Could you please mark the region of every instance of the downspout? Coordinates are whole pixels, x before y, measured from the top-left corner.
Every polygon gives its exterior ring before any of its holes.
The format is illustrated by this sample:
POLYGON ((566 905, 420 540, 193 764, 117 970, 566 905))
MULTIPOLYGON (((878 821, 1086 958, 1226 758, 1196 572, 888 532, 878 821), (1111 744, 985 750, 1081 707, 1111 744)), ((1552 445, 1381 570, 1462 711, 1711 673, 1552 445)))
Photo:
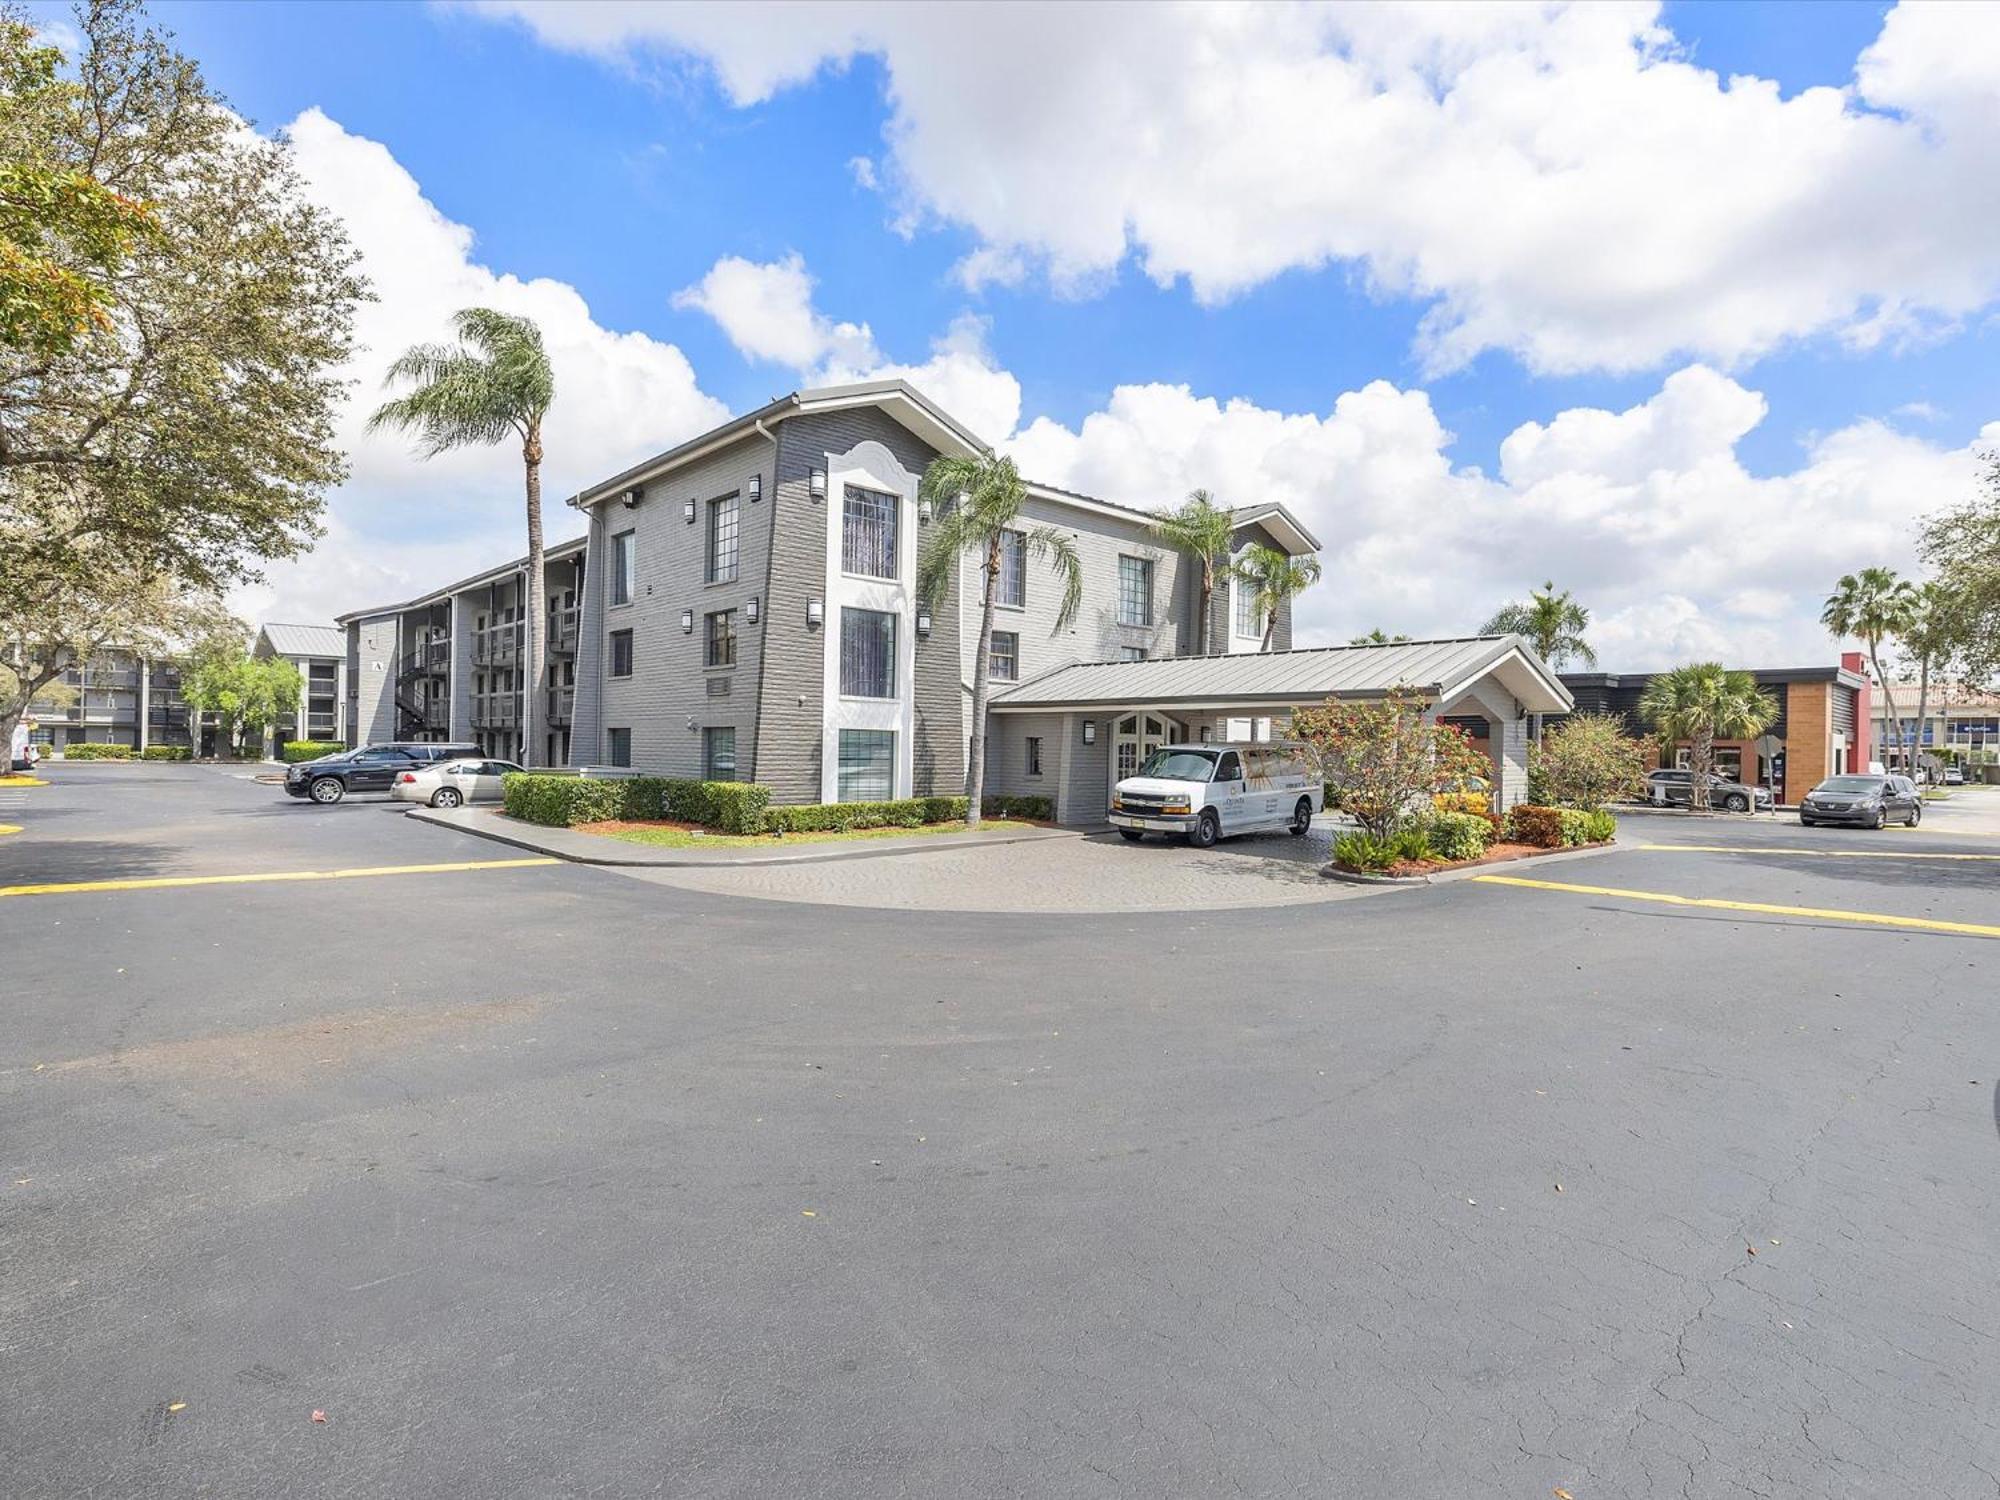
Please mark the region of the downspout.
MULTIPOLYGON (((778 548, 780 485, 778 470, 779 437, 776 433, 766 428, 762 417, 752 420, 754 430, 773 445, 768 502, 770 506, 766 546, 766 576, 761 596, 756 693, 754 710, 752 747, 748 767, 739 764, 737 775, 744 782, 756 782, 765 729, 763 718, 766 664, 769 656, 768 639, 776 619, 773 610, 772 586, 778 548)), ((819 736, 824 739, 823 721, 819 736)))

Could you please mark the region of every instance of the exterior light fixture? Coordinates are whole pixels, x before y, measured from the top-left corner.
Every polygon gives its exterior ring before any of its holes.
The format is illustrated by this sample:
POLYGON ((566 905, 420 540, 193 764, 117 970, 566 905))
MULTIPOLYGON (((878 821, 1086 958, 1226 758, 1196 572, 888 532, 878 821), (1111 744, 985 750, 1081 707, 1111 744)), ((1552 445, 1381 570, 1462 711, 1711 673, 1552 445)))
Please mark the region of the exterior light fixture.
POLYGON ((932 617, 928 608, 921 607, 917 610, 915 622, 917 632, 920 637, 928 638, 932 630, 932 617))
POLYGON ((746 619, 749 624, 754 624, 758 623, 760 612, 760 601, 758 596, 751 596, 747 602, 746 609, 746 619))
POLYGON ((691 608, 683 610, 681 614, 681 624, 684 634, 691 634, 694 626, 694 613, 691 608))
POLYGON ((824 468, 815 467, 809 471, 809 486, 811 497, 816 501, 824 501, 827 495, 827 474, 824 468))
POLYGON ((752 503, 760 502, 762 493, 761 472, 750 476, 746 487, 748 500, 752 503))
POLYGON ((692 498, 684 502, 683 511, 684 521, 691 524, 695 521, 697 512, 696 503, 692 498))
POLYGON ((1084 744, 1091 745, 1095 743, 1096 737, 1096 721, 1092 719, 1085 719, 1082 723, 1082 740, 1084 744))
POLYGON ((928 497, 923 497, 919 499, 918 510, 919 523, 929 523, 933 517, 933 501, 928 497))
POLYGON ((625 508, 630 509, 635 508, 640 502, 643 497, 643 489, 636 487, 625 490, 621 498, 621 502, 625 508))
POLYGON ((824 616, 824 600, 819 597, 811 597, 807 602, 807 623, 809 628, 819 627, 823 622, 824 616))

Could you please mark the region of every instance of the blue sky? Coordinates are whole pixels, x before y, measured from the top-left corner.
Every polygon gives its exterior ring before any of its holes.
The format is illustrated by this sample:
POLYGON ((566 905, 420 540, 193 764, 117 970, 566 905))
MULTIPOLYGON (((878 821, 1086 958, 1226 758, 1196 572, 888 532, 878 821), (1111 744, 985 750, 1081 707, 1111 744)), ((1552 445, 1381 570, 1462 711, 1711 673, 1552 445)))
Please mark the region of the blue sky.
MULTIPOLYGON (((559 377, 577 405, 553 479, 579 485, 710 420, 816 378, 916 368, 1043 477, 1154 505, 1199 482, 1238 500, 1283 497, 1337 545, 1308 627, 1325 640, 1375 624, 1421 633, 1459 631, 1548 572, 1596 608, 1618 665, 1643 666, 1693 651, 1825 657, 1814 591, 1878 555, 1908 565, 1908 514, 1953 497, 2000 406, 1995 374, 1993 150, 1968 123, 2000 98, 1999 65, 1961 63, 1995 29, 1990 6, 1889 18, 1885 5, 1690 4, 1484 18, 1467 32, 1416 9, 1369 28, 1306 13, 1261 11, 1248 39, 1189 12, 1123 46, 1115 31, 1140 12, 954 10, 956 28, 864 6, 759 14, 506 0, 491 6, 178 3, 156 11, 234 105, 267 131, 301 121, 301 163, 377 265, 448 220, 471 240, 438 256, 435 286, 392 269, 374 340, 429 336, 456 295, 579 297, 559 377), (933 81, 969 53, 985 58, 992 93, 933 81), (1534 165, 1478 160, 1488 137, 1517 130, 1534 165), (1853 522, 1850 542, 1787 543, 1853 522), (398 168, 414 193, 373 193, 398 168)), ((368 552, 365 588, 394 589, 513 545, 505 463, 429 466, 386 450, 360 454, 325 548, 368 552)), ((350 608, 353 567, 320 556, 250 599, 275 614, 350 608)))

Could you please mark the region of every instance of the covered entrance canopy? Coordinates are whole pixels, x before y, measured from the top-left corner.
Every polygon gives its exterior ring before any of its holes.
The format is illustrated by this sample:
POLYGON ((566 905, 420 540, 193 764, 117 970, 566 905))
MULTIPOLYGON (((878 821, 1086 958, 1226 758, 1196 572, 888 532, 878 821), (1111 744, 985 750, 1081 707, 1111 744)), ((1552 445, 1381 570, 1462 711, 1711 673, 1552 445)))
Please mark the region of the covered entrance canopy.
POLYGON ((1030 719, 1041 763, 1055 776, 1057 819, 1068 824, 1101 822, 1122 760, 1171 740, 1256 738, 1278 733, 1292 710, 1334 699, 1367 699, 1401 686, 1418 689, 1430 700, 1434 716, 1483 720, 1497 801, 1504 808, 1525 798, 1529 716, 1567 713, 1575 706, 1570 693, 1523 639, 1514 635, 1236 655, 1068 664, 993 696, 994 734, 1007 733, 1011 724, 1030 719))

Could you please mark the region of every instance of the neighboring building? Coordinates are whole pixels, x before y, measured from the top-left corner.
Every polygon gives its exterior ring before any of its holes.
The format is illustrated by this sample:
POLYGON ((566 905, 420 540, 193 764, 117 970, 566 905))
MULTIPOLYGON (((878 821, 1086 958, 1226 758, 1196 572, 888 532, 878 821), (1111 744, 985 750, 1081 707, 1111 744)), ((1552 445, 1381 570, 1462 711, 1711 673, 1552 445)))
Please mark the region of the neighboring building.
POLYGON ((30 704, 26 713, 35 720, 29 738, 55 752, 78 743, 120 744, 137 749, 148 743, 189 744, 184 709, 173 729, 148 736, 149 719, 153 718, 155 682, 171 681, 175 690, 166 694, 169 701, 177 704, 178 671, 168 662, 154 662, 123 648, 104 648, 87 661, 66 667, 56 680, 65 690, 66 703, 46 694, 30 704))
POLYGON ((276 755, 287 740, 345 741, 347 634, 336 627, 273 623, 260 627, 251 651, 256 658, 280 657, 293 663, 301 677, 300 700, 293 711, 282 714, 267 732, 268 751, 276 755))
POLYGON ((540 764, 569 764, 571 706, 575 696, 579 606, 585 573, 585 538, 577 538, 545 548, 544 579, 548 608, 548 677, 529 705, 525 662, 526 558, 520 558, 409 601, 339 616, 344 706, 340 734, 350 745, 392 740, 471 742, 491 756, 524 760, 529 723, 540 747, 540 764))
MULTIPOLYGON (((537 758, 546 763, 764 783, 778 802, 857 801, 953 793, 962 790, 982 584, 979 559, 966 557, 940 597, 919 603, 915 579, 931 508, 919 498, 920 478, 935 457, 984 452, 977 437, 902 381, 882 381, 791 393, 582 492, 569 501, 587 517, 586 537, 550 550, 551 669, 535 700, 547 710, 537 758)), ((1294 706, 1341 694, 1366 697, 1405 680, 1503 726, 1490 749, 1503 803, 1523 795, 1529 716, 1567 711, 1570 696, 1524 644, 1510 637, 1293 652, 1289 604, 1270 628, 1230 584, 1212 599, 1211 655, 1198 659, 1199 565, 1160 543, 1145 510, 1031 482, 1021 526, 1067 530, 1082 563, 1083 607, 1060 631, 1058 574, 1011 534, 1003 548, 991 660, 989 791, 1051 795, 1065 822, 1100 822, 1110 781, 1168 738, 1266 739, 1294 706)), ((402 604, 345 615, 350 740, 475 738, 491 753, 510 754, 521 687, 518 562, 402 604)), ((1259 542, 1295 556, 1316 552, 1319 542, 1278 503, 1240 508, 1233 552, 1259 542)))
MULTIPOLYGON (((1764 735, 1751 740, 1719 740, 1715 747, 1715 769, 1722 774, 1748 783, 1772 785, 1777 801, 1790 803, 1827 776, 1867 768, 1871 758, 1863 735, 1869 720, 1870 684, 1859 653, 1845 653, 1839 666, 1752 670, 1756 682, 1777 701, 1780 714, 1764 735)), ((1646 743, 1649 768, 1661 764, 1661 740, 1638 713, 1638 702, 1654 673, 1614 674, 1592 672, 1561 674, 1580 711, 1614 714, 1624 720, 1629 733, 1646 743)), ((1689 748, 1685 740, 1674 747, 1674 764, 1685 766, 1689 748)))
POLYGON ((1982 764, 2000 756, 2000 693, 1970 689, 1961 684, 1935 680, 1931 682, 1920 733, 1916 732, 1920 685, 1911 681, 1893 686, 1901 730, 1891 727, 1887 698, 1878 694, 1873 713, 1874 743, 1885 745, 1884 756, 1887 765, 1900 766, 1913 737, 1916 741, 1920 763, 1949 759, 1982 764))

